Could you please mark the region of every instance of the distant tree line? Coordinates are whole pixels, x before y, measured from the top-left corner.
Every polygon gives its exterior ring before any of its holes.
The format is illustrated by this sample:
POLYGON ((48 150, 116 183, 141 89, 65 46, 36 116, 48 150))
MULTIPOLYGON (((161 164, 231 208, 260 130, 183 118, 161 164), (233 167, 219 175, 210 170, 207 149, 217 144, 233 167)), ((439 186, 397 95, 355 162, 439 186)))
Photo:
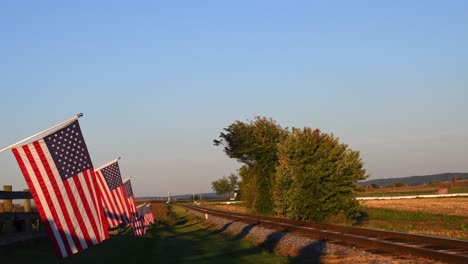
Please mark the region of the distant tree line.
POLYGON ((238 177, 234 174, 232 174, 228 177, 224 176, 223 178, 216 180, 211 183, 212 184, 212 188, 217 194, 222 195, 226 198, 228 194, 231 194, 237 189, 238 185, 238 177))
POLYGON ((313 129, 306 127, 302 129, 294 128, 290 129, 281 127, 277 122, 270 118, 262 117, 257 117, 252 121, 243 122, 237 121, 228 126, 224 130, 214 142, 215 146, 223 146, 226 154, 231 158, 235 159, 243 164, 239 171, 240 180, 239 187, 242 198, 248 206, 258 213, 283 215, 296 219, 323 221, 329 217, 343 213, 349 221, 355 219, 359 216, 358 205, 355 196, 359 188, 356 182, 367 178, 359 152, 351 150, 347 145, 340 143, 338 138, 333 135, 322 132, 318 129, 313 129))

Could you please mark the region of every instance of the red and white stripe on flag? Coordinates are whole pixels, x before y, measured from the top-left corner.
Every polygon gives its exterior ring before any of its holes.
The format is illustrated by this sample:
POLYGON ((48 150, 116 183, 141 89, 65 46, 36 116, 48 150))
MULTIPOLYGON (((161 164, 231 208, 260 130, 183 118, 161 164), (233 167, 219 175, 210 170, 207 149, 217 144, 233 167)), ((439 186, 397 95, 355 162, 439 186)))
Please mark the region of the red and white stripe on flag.
POLYGON ((131 222, 131 225, 135 236, 141 237, 145 235, 146 233, 146 228, 144 224, 144 220, 142 216, 138 217, 131 222))
POLYGON ((138 215, 143 217, 144 221, 144 226, 147 227, 154 223, 154 219, 152 211, 150 204, 145 204, 147 203, 140 205, 137 208, 138 215))
POLYGON ((152 224, 154 224, 154 218, 151 205, 150 204, 146 204, 145 209, 144 220, 145 218, 145 225, 148 226, 152 224))
POLYGON ((129 210, 127 205, 125 202, 126 197, 117 161, 107 166, 100 168, 95 171, 99 188, 102 194, 102 204, 107 221, 110 227, 114 227, 124 222, 129 222, 128 216, 129 214, 129 210))
POLYGON ((138 217, 138 214, 136 208, 136 203, 133 195, 129 197, 128 196, 129 207, 130 205, 131 218, 133 219, 138 217))
POLYGON ((132 220, 138 217, 138 215, 136 205, 131 184, 130 179, 127 179, 123 184, 125 191, 126 197, 126 201, 129 214, 129 219, 132 220))
POLYGON ((108 238, 107 225, 101 205, 101 194, 98 187, 92 163, 77 120, 63 128, 29 144, 13 148, 12 150, 26 181, 36 205, 42 221, 53 243, 57 255, 63 258, 83 250, 108 238))

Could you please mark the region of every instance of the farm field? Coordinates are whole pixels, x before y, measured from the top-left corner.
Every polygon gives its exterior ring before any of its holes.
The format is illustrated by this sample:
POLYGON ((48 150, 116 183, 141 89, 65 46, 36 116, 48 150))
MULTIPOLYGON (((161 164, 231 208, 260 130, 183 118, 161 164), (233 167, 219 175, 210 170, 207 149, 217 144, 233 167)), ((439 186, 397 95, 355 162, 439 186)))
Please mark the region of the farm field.
POLYGON ((362 201, 363 211, 366 215, 364 219, 359 225, 363 227, 405 232, 428 235, 468 240, 468 198, 460 197, 462 198, 441 198, 392 200, 376 200, 362 201))
POLYGON ((94 247, 62 260, 56 258, 51 244, 47 238, 34 241, 30 243, 22 243, 0 248, 1 264, 40 263, 152 263, 291 263, 294 259, 269 253, 265 250, 256 246, 252 242, 244 240, 238 240, 223 234, 219 230, 213 229, 200 220, 190 216, 181 207, 175 207, 169 212, 164 209, 165 204, 152 204, 153 208, 161 214, 169 213, 166 218, 162 218, 158 224, 148 229, 146 237, 142 238, 135 238, 130 231, 123 235, 117 235, 106 241, 94 247))
POLYGON ((398 210, 411 211, 416 211, 437 214, 454 215, 468 217, 468 197, 458 197, 456 198, 433 198, 415 199, 393 200, 370 200, 362 201, 361 204, 362 205, 369 208, 382 208, 398 210))
POLYGON ((439 214, 435 214, 423 212, 397 210, 378 208, 364 208, 363 211, 365 215, 362 220, 357 226, 367 228, 402 232, 448 238, 468 240, 468 219, 465 217, 439 214))

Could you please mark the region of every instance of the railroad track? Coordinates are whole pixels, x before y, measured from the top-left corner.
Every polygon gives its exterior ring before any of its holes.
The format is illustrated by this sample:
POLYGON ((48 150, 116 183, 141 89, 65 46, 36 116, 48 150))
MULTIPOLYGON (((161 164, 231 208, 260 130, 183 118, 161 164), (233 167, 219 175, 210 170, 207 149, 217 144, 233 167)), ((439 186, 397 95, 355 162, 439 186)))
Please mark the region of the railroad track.
POLYGON ((315 239, 339 242, 362 248, 379 250, 390 253, 395 253, 404 254, 421 257, 452 263, 468 263, 468 242, 466 241, 411 234, 398 232, 394 232, 352 227, 313 223, 311 222, 272 217, 260 216, 222 211, 190 205, 184 205, 186 208, 209 215, 220 217, 237 221, 255 225, 262 226, 284 232, 294 232, 315 239))

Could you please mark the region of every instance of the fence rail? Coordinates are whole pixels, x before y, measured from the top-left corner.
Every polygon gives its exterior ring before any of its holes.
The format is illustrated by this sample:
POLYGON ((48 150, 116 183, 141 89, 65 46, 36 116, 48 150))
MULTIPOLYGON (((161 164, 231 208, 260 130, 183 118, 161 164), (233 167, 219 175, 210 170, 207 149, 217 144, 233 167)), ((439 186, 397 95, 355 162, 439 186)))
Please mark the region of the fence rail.
POLYGON ((13 213, 0 213, 0 222, 7 221, 12 221, 35 220, 39 219, 39 214, 36 212, 15 212, 13 213))
POLYGON ((14 200, 15 199, 32 199, 32 195, 31 194, 28 189, 28 191, 14 191, 16 192, 10 191, 0 191, 0 199, 14 200))
POLYGON ((40 218, 38 213, 32 211, 31 202, 31 193, 27 190, 12 192, 12 186, 8 185, 3 185, 3 191, 0 191, 0 200, 3 200, 3 204, 0 208, 0 246, 1 246, 17 242, 45 236, 46 234, 40 222, 40 218), (24 204, 22 207, 14 206, 13 200, 24 199, 24 204), (36 223, 34 229, 32 223, 36 223))

